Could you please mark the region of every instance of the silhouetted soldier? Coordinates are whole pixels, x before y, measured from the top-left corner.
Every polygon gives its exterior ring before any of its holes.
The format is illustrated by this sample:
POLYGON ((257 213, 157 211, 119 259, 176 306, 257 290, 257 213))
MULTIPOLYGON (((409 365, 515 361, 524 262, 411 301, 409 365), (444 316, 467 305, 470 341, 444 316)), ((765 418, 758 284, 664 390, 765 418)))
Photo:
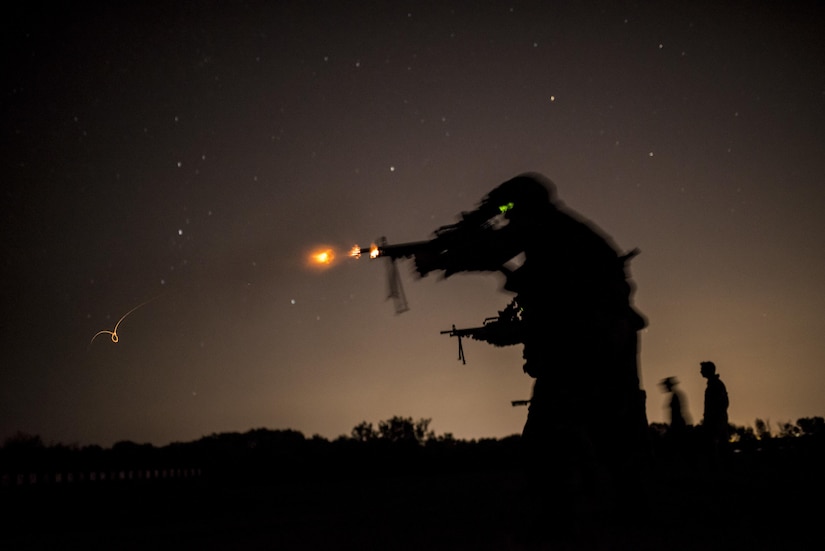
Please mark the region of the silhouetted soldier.
POLYGON ((684 435, 687 429, 689 422, 686 417, 686 401, 682 392, 676 388, 678 382, 675 377, 667 377, 660 382, 660 384, 666 392, 670 394, 670 398, 668 402, 668 406, 670 426, 669 432, 674 435, 684 435))
POLYGON ((673 467, 682 468, 689 452, 688 441, 688 429, 690 422, 687 412, 686 400, 683 393, 676 387, 679 381, 674 377, 668 377, 659 382, 662 389, 670 395, 667 406, 670 424, 664 439, 663 451, 665 460, 669 461, 673 467))
MULTIPOLYGON (((631 291, 624 265, 634 253, 621 257, 608 237, 564 207, 556 198, 554 184, 541 175, 522 175, 505 182, 485 196, 477 212, 501 211, 507 223, 479 242, 464 247, 462 256, 450 251, 458 260, 445 271, 502 271, 507 277, 504 289, 516 293, 522 320, 524 371, 536 379, 522 438, 537 486, 535 495, 553 509, 552 515, 571 511, 587 489, 611 493, 615 499, 628 500, 639 491, 636 469, 643 453, 647 423, 644 401, 638 375, 638 332, 647 322, 631 307, 631 291)), ((416 257, 416 264, 422 275, 431 270, 426 257, 416 257)))
POLYGON ((702 422, 702 431, 710 456, 711 464, 715 466, 725 449, 729 436, 729 423, 728 414, 729 400, 726 388, 716 371, 716 365, 710 361, 702 361, 700 365, 700 373, 707 381, 704 397, 704 410, 702 422))

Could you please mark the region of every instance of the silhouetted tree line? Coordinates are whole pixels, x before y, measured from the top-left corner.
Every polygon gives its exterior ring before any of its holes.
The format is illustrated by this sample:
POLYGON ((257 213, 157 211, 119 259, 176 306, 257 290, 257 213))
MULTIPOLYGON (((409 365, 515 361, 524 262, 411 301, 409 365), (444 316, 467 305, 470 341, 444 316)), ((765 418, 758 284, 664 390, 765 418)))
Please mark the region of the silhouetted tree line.
POLYGON ((235 480, 252 479, 257 480, 280 479, 309 474, 315 478, 349 476, 404 475, 454 469, 497 468, 512 466, 517 462, 519 435, 499 439, 459 440, 449 434, 437 435, 429 428, 431 420, 396 417, 377 423, 361 422, 349 434, 330 440, 317 435, 308 438, 299 431, 258 428, 247 431, 212 434, 191 442, 177 442, 162 446, 121 441, 108 448, 58 444, 46 445, 39 436, 19 433, 7 439, 0 450, 0 473, 7 477, 20 473, 79 472, 87 471, 116 472, 196 467, 206 477, 235 480))
MULTIPOLYGON (((203 476, 221 480, 251 480, 282 479, 294 476, 341 477, 400 476, 486 469, 504 469, 518 467, 520 435, 497 439, 461 440, 448 433, 437 435, 430 428, 431 419, 418 419, 397 416, 374 425, 365 421, 354 427, 350 434, 330 440, 316 435, 308 438, 299 431, 258 429, 209 435, 191 442, 158 446, 121 441, 109 448, 56 444, 46 445, 39 436, 19 433, 5 440, 0 452, 0 472, 5 476, 19 473, 145 470, 197 467, 203 476)), ((821 458, 825 453, 825 418, 811 417, 778 424, 775 431, 766 420, 757 419, 753 428, 731 425, 730 452, 735 455, 748 456, 803 458, 821 458)), ((674 450, 668 441, 669 424, 654 423, 649 426, 652 457, 666 460, 676 453, 691 454, 690 440, 681 450, 674 450)), ((692 427, 695 434, 700 427, 692 427)))
MULTIPOLYGON (((776 431, 772 429, 770 422, 759 418, 756 419, 753 427, 730 424, 730 442, 733 449, 743 451, 758 451, 774 445, 781 447, 815 445, 825 439, 825 418, 817 416, 797 419, 796 423, 788 422, 780 422, 776 431)), ((670 431, 670 426, 665 423, 650 423, 650 430, 654 440, 666 438, 670 431)), ((694 430, 699 430, 699 427, 690 427, 694 430)))
MULTIPOLYGON (((788 422, 780 422, 774 430, 769 421, 757 418, 753 427, 729 424, 730 439, 726 451, 727 457, 738 465, 744 467, 762 466, 776 468, 803 468, 817 466, 825 456, 825 418, 817 416, 797 419, 796 423, 788 422)), ((702 425, 689 426, 676 438, 668 424, 660 423, 652 423, 649 427, 650 441, 653 458, 661 465, 667 466, 680 462, 687 465, 696 464, 702 460, 702 425)))

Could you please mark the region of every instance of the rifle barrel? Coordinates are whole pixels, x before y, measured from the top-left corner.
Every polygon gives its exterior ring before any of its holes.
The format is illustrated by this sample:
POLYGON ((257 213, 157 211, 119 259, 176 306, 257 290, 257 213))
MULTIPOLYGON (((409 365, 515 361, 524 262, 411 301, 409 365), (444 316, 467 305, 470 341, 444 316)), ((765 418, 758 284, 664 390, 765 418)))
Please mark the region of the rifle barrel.
POLYGON ((406 258, 412 256, 431 245, 432 241, 420 241, 418 242, 413 242, 390 245, 384 242, 381 244, 372 244, 368 247, 360 247, 356 245, 351 252, 351 256, 358 257, 362 255, 366 255, 370 258, 388 257, 392 259, 406 258))
POLYGON ((450 336, 461 336, 470 335, 475 332, 485 329, 484 325, 479 327, 476 327, 460 329, 452 328, 454 329, 440 331, 440 334, 450 334, 450 336))
MULTIPOLYGON (((392 258, 403 258, 412 256, 426 247, 431 245, 431 241, 421 241, 417 242, 402 243, 393 245, 378 245, 378 257, 385 256, 392 258)), ((366 252, 370 252, 368 248, 366 252)))

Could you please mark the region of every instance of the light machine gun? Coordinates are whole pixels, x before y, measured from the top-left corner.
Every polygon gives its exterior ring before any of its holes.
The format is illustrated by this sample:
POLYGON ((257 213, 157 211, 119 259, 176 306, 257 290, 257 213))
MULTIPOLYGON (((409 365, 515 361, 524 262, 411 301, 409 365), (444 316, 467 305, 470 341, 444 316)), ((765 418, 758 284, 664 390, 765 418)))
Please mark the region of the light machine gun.
POLYGON ((486 318, 482 326, 469 328, 457 329, 454 324, 452 329, 441 331, 440 334, 447 334, 458 339, 458 359, 466 365, 466 359, 463 348, 462 337, 468 337, 501 347, 523 343, 521 312, 515 298, 504 310, 500 311, 498 316, 486 318))
POLYGON ((400 275, 395 261, 400 258, 407 258, 415 255, 417 251, 429 246, 429 242, 424 241, 397 245, 388 245, 386 237, 382 237, 365 249, 356 245, 351 249, 350 256, 357 259, 364 255, 368 255, 370 259, 375 259, 380 257, 389 259, 387 266, 388 294, 387 299, 392 298, 395 304, 395 311, 399 314, 409 309, 400 275))
POLYGON ((351 249, 350 256, 357 259, 367 255, 370 259, 386 258, 390 261, 388 265, 388 297, 394 300, 397 314, 406 311, 408 307, 401 280, 395 261, 399 259, 414 258, 417 275, 424 276, 433 271, 443 271, 445 278, 457 272, 472 271, 496 271, 518 252, 511 252, 496 230, 497 218, 512 206, 491 207, 486 204, 471 212, 462 213, 461 220, 457 223, 440 227, 433 232, 434 236, 431 240, 389 245, 385 237, 379 238, 376 243, 364 248, 356 245, 351 249))

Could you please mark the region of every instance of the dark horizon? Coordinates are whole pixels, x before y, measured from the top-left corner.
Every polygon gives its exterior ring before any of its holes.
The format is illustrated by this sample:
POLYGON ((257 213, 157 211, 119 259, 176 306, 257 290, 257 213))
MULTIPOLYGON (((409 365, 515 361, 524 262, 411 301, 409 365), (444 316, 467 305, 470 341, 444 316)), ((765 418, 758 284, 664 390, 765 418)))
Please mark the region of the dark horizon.
MULTIPOLYGON (((360 441, 370 440, 399 441, 398 437, 392 433, 392 426, 407 425, 411 428, 402 434, 401 440, 407 439, 422 445, 428 442, 444 442, 467 443, 504 441, 520 437, 519 432, 499 437, 461 438, 449 433, 438 433, 430 428, 433 419, 393 416, 375 424, 365 421, 353 426, 349 433, 343 433, 333 438, 329 438, 316 434, 308 435, 297 429, 283 428, 255 427, 237 431, 211 432, 191 440, 170 442, 159 445, 149 442, 137 442, 125 439, 117 440, 107 447, 96 443, 58 442, 46 442, 38 435, 19 432, 6 438, 0 445, 0 451, 7 448, 42 449, 56 448, 80 450, 85 449, 113 449, 119 446, 132 446, 159 449, 191 444, 211 439, 230 438, 260 434, 277 434, 292 435, 304 440, 331 442, 351 440, 360 441), (414 433, 412 427, 423 427, 420 434, 414 433), (368 438, 364 436, 365 430, 369 432, 368 438)), ((730 444, 735 447, 739 444, 751 444, 757 441, 825 435, 825 416, 812 416, 779 423, 774 426, 769 419, 755 418, 753 425, 738 425, 730 422, 730 444)), ((668 422, 649 422, 648 431, 654 439, 668 434, 671 426, 668 422)), ((698 433, 701 429, 701 424, 688 424, 688 430, 698 433)))

